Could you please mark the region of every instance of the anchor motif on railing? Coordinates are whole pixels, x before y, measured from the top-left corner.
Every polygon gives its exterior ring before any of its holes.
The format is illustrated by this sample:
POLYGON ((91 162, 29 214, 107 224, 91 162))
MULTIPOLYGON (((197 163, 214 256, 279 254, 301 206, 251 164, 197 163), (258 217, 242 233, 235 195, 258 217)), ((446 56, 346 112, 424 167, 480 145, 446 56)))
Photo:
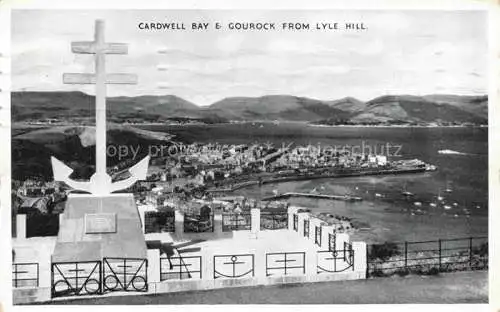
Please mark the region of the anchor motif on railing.
POLYGON ((127 179, 113 183, 111 178, 106 172, 106 84, 137 84, 137 77, 133 74, 106 74, 105 67, 105 54, 127 54, 128 50, 127 44, 117 43, 106 43, 104 39, 104 21, 98 19, 95 24, 95 38, 93 42, 72 42, 71 46, 73 53, 84 54, 95 54, 95 74, 75 73, 67 73, 63 75, 63 82, 67 84, 96 84, 96 90, 95 98, 96 104, 96 173, 91 177, 89 182, 82 182, 69 179, 73 170, 54 157, 51 158, 54 180, 64 182, 74 189, 84 191, 98 195, 105 195, 120 190, 125 189, 133 185, 136 181, 145 179, 147 175, 147 170, 149 162, 149 155, 129 169, 131 176, 127 179))

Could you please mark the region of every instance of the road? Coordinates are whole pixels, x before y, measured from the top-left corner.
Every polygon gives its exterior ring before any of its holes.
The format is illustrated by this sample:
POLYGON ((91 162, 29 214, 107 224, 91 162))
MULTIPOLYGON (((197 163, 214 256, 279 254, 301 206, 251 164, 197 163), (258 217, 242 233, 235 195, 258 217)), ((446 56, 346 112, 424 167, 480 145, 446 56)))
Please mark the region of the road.
POLYGON ((254 287, 230 288, 214 290, 153 295, 101 297, 92 299, 78 299, 54 302, 51 304, 112 304, 116 305, 163 304, 367 304, 384 303, 388 304, 397 303, 488 303, 488 271, 476 271, 474 272, 462 272, 441 274, 436 276, 414 276, 370 279, 366 280, 303 284, 254 287))

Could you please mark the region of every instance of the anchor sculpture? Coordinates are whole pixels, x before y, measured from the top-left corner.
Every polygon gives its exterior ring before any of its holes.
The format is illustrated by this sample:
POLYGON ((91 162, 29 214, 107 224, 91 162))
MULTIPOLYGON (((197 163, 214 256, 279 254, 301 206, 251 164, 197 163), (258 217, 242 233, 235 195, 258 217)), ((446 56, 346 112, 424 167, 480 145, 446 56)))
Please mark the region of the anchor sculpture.
POLYGON ((66 84, 95 84, 96 118, 96 170, 89 182, 84 182, 72 180, 70 176, 73 170, 54 157, 51 157, 52 169, 53 167, 54 180, 64 182, 74 189, 88 192, 97 195, 104 195, 130 187, 138 180, 143 180, 146 178, 149 161, 149 155, 129 169, 131 176, 127 179, 113 183, 111 178, 106 171, 106 84, 137 84, 137 76, 133 74, 106 74, 105 65, 105 54, 128 54, 128 44, 116 43, 106 43, 104 37, 104 21, 100 20, 96 20, 95 27, 95 37, 93 42, 71 42, 72 53, 81 54, 95 54, 95 74, 81 73, 67 73, 63 75, 63 82, 66 84))

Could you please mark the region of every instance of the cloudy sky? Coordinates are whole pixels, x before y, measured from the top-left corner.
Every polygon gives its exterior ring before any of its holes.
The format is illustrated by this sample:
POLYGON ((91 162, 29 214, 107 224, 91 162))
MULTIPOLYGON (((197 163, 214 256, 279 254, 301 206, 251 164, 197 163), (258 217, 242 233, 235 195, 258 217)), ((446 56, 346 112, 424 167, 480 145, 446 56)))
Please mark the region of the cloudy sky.
POLYGON ((202 11, 60 11, 47 11, 14 11, 12 17, 12 88, 16 91, 80 90, 92 94, 93 86, 67 85, 62 84, 62 74, 66 72, 93 72, 93 56, 71 54, 70 41, 93 41, 94 19, 101 18, 106 20, 106 42, 129 43, 129 55, 107 55, 107 72, 137 73, 140 83, 134 86, 112 85, 108 87, 108 95, 149 95, 174 94, 199 105, 207 105, 229 96, 259 96, 273 94, 287 94, 329 100, 350 96, 365 100, 386 94, 487 94, 487 14, 480 11, 202 11), (239 31, 226 29, 230 22, 275 22, 276 31, 239 31), (165 22, 184 23, 186 30, 141 30, 138 26, 140 22, 165 22), (366 31, 341 30, 315 31, 315 23, 337 23, 341 29, 346 22, 363 23, 366 31), (310 23, 311 29, 307 31, 281 30, 282 22, 310 23), (193 22, 210 22, 210 30, 190 30, 193 22), (215 22, 221 23, 223 30, 212 29, 215 22))

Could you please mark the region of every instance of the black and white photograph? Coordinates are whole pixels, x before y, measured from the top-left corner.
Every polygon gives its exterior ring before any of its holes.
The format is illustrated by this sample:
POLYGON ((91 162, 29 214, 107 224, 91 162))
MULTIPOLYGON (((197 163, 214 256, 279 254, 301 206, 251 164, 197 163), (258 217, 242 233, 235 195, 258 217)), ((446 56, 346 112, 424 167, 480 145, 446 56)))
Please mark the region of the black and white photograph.
POLYGON ((10 48, 10 208, 10 221, 11 247, 2 249, 11 259, 12 305, 336 304, 489 304, 489 119, 489 12, 485 10, 284 10, 164 9, 82 10, 28 9, 11 11, 10 48))

